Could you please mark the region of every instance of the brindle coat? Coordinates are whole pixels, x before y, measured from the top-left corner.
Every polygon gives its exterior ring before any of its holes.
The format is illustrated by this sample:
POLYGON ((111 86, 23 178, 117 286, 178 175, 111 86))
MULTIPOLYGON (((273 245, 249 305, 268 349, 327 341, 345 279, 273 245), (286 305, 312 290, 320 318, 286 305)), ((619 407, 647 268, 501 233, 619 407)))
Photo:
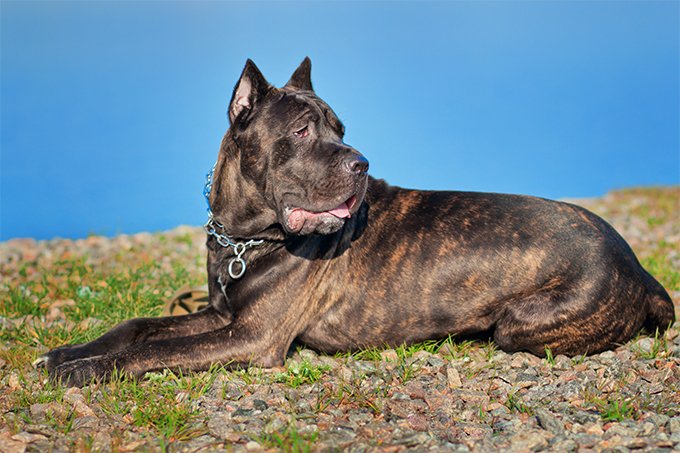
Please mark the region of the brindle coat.
POLYGON ((106 378, 115 367, 138 376, 148 371, 166 368, 205 369, 215 362, 234 365, 253 364, 268 367, 281 365, 294 339, 323 352, 347 351, 370 346, 396 345, 454 335, 488 333, 504 351, 528 351, 541 356, 547 347, 555 354, 596 353, 627 341, 642 328, 664 330, 674 319, 673 303, 662 286, 643 269, 626 242, 602 219, 578 206, 526 196, 462 192, 415 191, 394 187, 366 175, 368 164, 361 154, 343 142, 344 127, 327 104, 317 97, 311 86, 309 58, 304 61, 282 89, 273 88, 249 59, 235 88, 229 108, 231 126, 223 139, 216 166, 210 201, 217 221, 225 227, 221 233, 240 241, 256 238, 266 242, 245 252, 247 271, 239 280, 231 278, 226 269, 235 252, 219 245, 213 236, 208 237, 208 276, 211 305, 196 313, 179 317, 135 319, 122 323, 92 343, 57 348, 39 359, 51 374, 72 385, 82 385, 94 378, 106 378), (352 217, 333 216, 327 212, 347 201, 352 217), (308 212, 302 223, 292 221, 296 207, 308 212))

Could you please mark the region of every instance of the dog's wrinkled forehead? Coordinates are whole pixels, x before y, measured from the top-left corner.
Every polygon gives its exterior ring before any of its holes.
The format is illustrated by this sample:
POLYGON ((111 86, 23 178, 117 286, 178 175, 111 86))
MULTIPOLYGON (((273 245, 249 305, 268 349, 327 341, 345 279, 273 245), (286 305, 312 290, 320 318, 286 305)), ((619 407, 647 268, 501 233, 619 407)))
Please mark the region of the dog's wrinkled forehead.
POLYGON ((330 107, 321 99, 312 92, 302 92, 283 88, 278 90, 268 108, 268 121, 275 120, 280 126, 285 127, 293 125, 298 121, 308 118, 314 121, 321 120, 330 125, 335 130, 342 135, 344 134, 344 126, 330 107))

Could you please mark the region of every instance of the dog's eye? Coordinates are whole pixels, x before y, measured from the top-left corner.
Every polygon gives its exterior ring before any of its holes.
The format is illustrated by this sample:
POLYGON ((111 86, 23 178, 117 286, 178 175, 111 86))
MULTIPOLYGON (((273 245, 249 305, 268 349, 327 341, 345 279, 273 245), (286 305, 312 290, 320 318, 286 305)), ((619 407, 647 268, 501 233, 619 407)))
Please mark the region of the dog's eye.
POLYGON ((295 137, 299 138, 303 138, 308 136, 309 135, 309 131, 308 126, 304 126, 304 127, 298 130, 293 133, 295 137))

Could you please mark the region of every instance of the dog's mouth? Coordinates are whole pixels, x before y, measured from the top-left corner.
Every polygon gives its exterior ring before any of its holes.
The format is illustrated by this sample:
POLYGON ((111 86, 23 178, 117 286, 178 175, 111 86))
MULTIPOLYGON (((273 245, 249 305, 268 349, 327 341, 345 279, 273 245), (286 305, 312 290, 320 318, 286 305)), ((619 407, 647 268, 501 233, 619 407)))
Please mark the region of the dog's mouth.
POLYGON ((287 208, 285 215, 287 226, 290 231, 296 233, 304 232, 306 224, 310 226, 324 224, 337 224, 341 225, 346 219, 351 217, 351 212, 357 202, 356 194, 352 196, 332 209, 321 211, 314 211, 298 207, 294 208, 287 208))

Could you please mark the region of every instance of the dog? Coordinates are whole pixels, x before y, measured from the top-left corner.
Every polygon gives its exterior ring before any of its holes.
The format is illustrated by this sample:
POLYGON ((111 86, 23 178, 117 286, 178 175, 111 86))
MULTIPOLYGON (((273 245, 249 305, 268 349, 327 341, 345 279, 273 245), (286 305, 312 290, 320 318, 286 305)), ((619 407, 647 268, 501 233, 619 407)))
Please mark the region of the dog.
POLYGON ((247 60, 228 107, 230 126, 224 137, 206 190, 211 211, 207 229, 209 305, 203 310, 183 316, 133 319, 122 323, 91 343, 59 347, 38 358, 38 363, 67 385, 79 386, 109 377, 115 368, 136 376, 165 368, 203 370, 214 364, 271 367, 282 365, 294 340, 323 353, 406 344, 449 336, 488 335, 502 350, 575 355, 596 353, 625 343, 641 329, 664 331, 674 320, 674 305, 664 288, 642 267, 628 244, 607 222, 579 206, 534 197, 487 193, 406 190, 367 175, 369 163, 360 152, 343 142, 344 126, 330 107, 316 95, 311 82, 311 61, 306 57, 283 88, 272 87, 252 61, 247 60))

